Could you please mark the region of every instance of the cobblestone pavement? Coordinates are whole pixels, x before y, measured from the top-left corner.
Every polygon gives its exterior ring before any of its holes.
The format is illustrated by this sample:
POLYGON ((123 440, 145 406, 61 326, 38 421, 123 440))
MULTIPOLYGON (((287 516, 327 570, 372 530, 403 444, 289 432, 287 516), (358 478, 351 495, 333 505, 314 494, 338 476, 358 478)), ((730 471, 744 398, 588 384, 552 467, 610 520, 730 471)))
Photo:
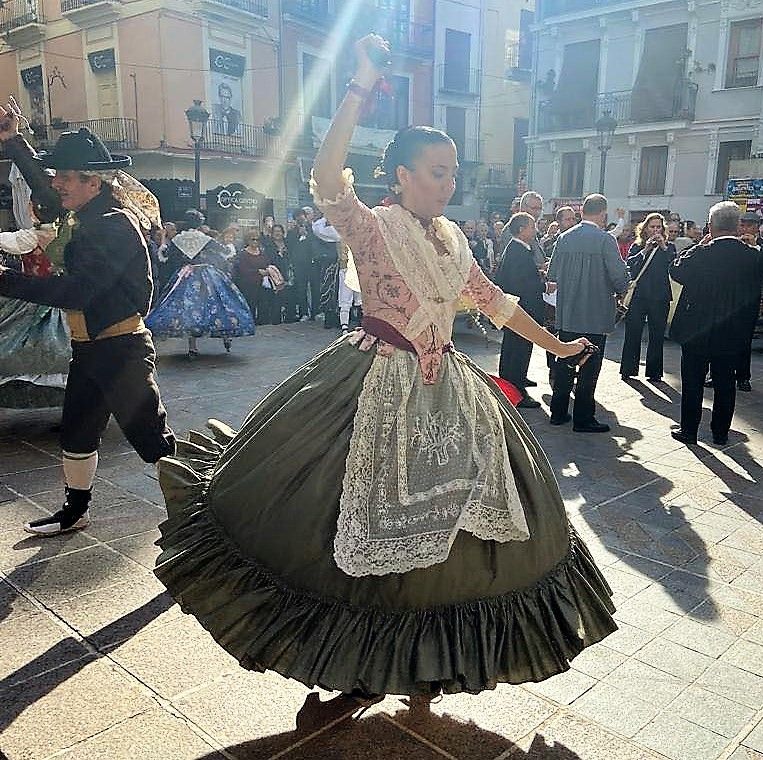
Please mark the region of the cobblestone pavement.
MULTIPOLYGON (((491 693, 444 697, 423 713, 392 697, 358 715, 358 705, 332 703, 317 712, 306 708, 307 688, 273 674, 244 672, 191 618, 179 612, 152 574, 158 525, 164 514, 154 471, 141 463, 112 425, 104 443, 91 529, 47 541, 24 536, 20 523, 52 511, 60 503, 62 478, 56 454, 55 411, 0 413, 0 747, 9 760, 57 757, 75 759, 184 760, 194 758, 407 758, 642 760, 649 758, 763 760, 763 488, 763 356, 754 355, 753 394, 739 394, 731 443, 722 449, 708 445, 709 431, 703 428, 700 447, 690 450, 673 442, 668 431, 678 413, 678 349, 666 347, 669 384, 658 388, 641 382, 622 383, 615 361, 606 361, 599 387, 600 419, 613 425, 612 435, 583 435, 548 426, 544 355, 536 349, 530 375, 542 382, 534 394, 545 407, 525 413, 554 465, 572 521, 589 544, 615 592, 619 631, 577 657, 570 671, 538 685, 501 686, 491 693)), ((334 336, 317 323, 263 328, 255 338, 235 341, 232 354, 226 356, 219 341, 200 341, 203 354, 196 362, 184 358, 182 341, 160 343, 160 382, 175 430, 202 429, 210 415, 237 426, 255 401, 334 336)), ((457 343, 489 371, 497 368, 498 336, 492 331, 487 346, 476 331, 458 327, 457 343)), ((608 358, 618 357, 621 335, 611 339, 608 358)))

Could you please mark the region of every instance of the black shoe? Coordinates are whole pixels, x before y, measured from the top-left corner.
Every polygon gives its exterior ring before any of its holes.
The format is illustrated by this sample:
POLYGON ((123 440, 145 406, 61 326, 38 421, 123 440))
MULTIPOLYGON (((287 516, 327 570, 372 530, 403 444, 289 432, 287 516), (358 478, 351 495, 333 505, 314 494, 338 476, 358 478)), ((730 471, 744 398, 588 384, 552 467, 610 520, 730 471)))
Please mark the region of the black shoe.
POLYGON ((724 446, 728 444, 728 436, 719 436, 713 435, 712 439, 714 444, 720 446, 724 446))
POLYGON ((550 424, 556 426, 560 426, 566 424, 572 420, 572 415, 568 413, 563 417, 559 418, 551 417, 550 420, 550 424))
POLYGON ((685 433, 679 428, 678 429, 672 430, 671 433, 672 438, 684 444, 689 445, 697 445, 696 435, 692 437, 685 433))
POLYGON ((708 378, 710 379, 705 380, 704 385, 705 388, 709 388, 713 387, 713 382, 712 378, 708 378))
POLYGON ((664 382, 662 377, 648 377, 647 379, 649 383, 656 384, 660 384, 664 382))
POLYGON ((86 528, 90 523, 88 508, 91 499, 92 489, 74 489, 66 488, 66 501, 61 509, 51 516, 29 522, 24 525, 24 530, 31 534, 48 537, 86 528))
POLYGON ((610 426, 606 424, 597 422, 599 421, 593 419, 587 423, 579 425, 573 424, 573 432, 598 433, 610 432, 610 426))
POLYGON ((738 390, 744 392, 751 392, 752 390, 750 381, 739 381, 737 385, 738 390))
POLYGON ((627 382, 635 376, 632 374, 625 374, 621 373, 621 379, 626 382, 627 382))
POLYGON ((538 383, 527 378, 526 377, 523 381, 523 386, 526 387, 537 387, 538 383))
POLYGON ((541 407, 541 403, 535 400, 530 397, 525 395, 519 402, 516 406, 517 408, 530 409, 536 409, 541 407))

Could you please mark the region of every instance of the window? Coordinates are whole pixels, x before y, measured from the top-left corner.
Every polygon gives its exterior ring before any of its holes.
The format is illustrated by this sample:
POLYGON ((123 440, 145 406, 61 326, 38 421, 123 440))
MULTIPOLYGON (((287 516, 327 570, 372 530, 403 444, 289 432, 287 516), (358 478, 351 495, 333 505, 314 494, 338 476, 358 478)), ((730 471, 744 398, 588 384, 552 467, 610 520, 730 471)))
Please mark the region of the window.
POLYGON ((731 88, 757 85, 759 75, 763 19, 756 19, 732 24, 730 30, 729 50, 726 74, 726 87, 731 88))
POLYGON ((392 90, 390 95, 377 90, 372 111, 361 117, 359 122, 361 126, 392 130, 399 130, 409 125, 409 92, 410 80, 406 76, 386 75, 386 79, 392 90))
POLYGON ((560 196, 568 198, 578 198, 583 196, 584 176, 586 157, 586 152, 568 152, 562 154, 560 196))
POLYGON ((665 191, 668 151, 668 146, 655 146, 641 148, 641 155, 638 188, 638 195, 663 195, 665 191))
POLYGON ((527 163, 527 144, 526 140, 529 130, 529 120, 525 118, 515 118, 513 128, 513 181, 516 182, 519 178, 520 173, 525 171, 527 163))
POLYGON ((331 118, 333 114, 331 91, 331 79, 329 65, 326 60, 307 53, 303 53, 302 60, 302 77, 303 109, 305 114, 327 118, 331 118))
POLYGON ((730 175, 730 162, 733 160, 750 158, 751 154, 752 140, 743 140, 741 141, 733 141, 721 142, 719 148, 716 175, 715 192, 718 194, 724 194, 726 190, 726 186, 730 175))
POLYGON ((471 34, 451 29, 446 29, 443 84, 446 90, 461 92, 469 92, 470 47, 471 41, 471 34))

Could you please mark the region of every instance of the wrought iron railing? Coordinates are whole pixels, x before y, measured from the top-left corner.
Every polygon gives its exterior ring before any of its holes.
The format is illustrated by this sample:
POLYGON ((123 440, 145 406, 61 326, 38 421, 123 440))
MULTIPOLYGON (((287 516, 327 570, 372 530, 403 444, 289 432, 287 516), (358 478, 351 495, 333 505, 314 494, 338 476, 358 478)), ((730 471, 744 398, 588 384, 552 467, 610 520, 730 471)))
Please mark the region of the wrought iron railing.
POLYGON ((5 34, 18 28, 34 23, 41 24, 45 22, 42 0, 4 0, 0 5, 0 34, 5 34))
POLYGON ((63 131, 76 131, 82 127, 86 127, 99 137, 110 151, 134 149, 138 147, 138 131, 136 119, 114 117, 79 121, 62 121, 52 125, 35 126, 35 140, 38 148, 51 148, 63 131))
POLYGON ((383 36, 389 41, 393 53, 398 52, 412 55, 431 56, 434 50, 434 25, 430 23, 413 22, 404 17, 400 17, 396 15, 389 15, 375 24, 374 31, 383 36))
POLYGON ((512 165, 508 164, 486 164, 483 168, 484 170, 483 185, 493 187, 507 187, 514 184, 512 169, 512 165))
POLYGON ((220 120, 210 119, 207 124, 205 137, 201 144, 202 151, 206 150, 219 151, 238 155, 259 156, 275 156, 279 154, 281 143, 280 135, 261 126, 246 124, 237 124, 233 130, 229 122, 220 120))
MULTIPOLYGON (((104 0, 61 0, 60 4, 61 6, 61 12, 64 13, 82 8, 104 2, 104 0)), ((117 2, 121 2, 121 0, 116 0, 117 2)))
POLYGON ((684 80, 675 89, 673 93, 642 90, 611 92, 598 95, 594 101, 573 104, 570 100, 570 107, 560 107, 553 98, 539 103, 538 118, 538 133, 544 133, 583 129, 593 129, 597 120, 606 113, 615 118, 619 125, 626 125, 672 121, 693 121, 695 117, 697 92, 697 84, 689 80, 684 80))
POLYGON ((268 4, 267 0, 212 0, 217 4, 262 17, 267 18, 269 14, 268 4))
POLYGON ((321 22, 326 22, 329 18, 329 0, 282 0, 282 7, 284 12, 310 21, 321 22))
POLYGON ((577 12, 597 8, 607 8, 612 6, 618 4, 618 0, 539 0, 536 6, 536 12, 539 19, 544 19, 551 16, 577 12))
POLYGON ((445 63, 438 66, 438 84, 441 92, 446 92, 472 96, 479 96, 481 89, 481 70, 469 69, 462 66, 451 63, 445 63))

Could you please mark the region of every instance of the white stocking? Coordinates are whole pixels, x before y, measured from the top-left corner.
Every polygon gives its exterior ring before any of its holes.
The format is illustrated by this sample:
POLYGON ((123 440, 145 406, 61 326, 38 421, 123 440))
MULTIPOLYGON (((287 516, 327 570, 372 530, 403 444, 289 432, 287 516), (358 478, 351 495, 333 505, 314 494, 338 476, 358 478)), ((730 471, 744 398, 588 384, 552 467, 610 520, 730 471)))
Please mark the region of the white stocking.
POLYGON ((70 488, 81 490, 88 490, 92 488, 98 462, 98 451, 87 454, 70 453, 65 451, 62 452, 63 458, 63 466, 66 485, 70 488))

